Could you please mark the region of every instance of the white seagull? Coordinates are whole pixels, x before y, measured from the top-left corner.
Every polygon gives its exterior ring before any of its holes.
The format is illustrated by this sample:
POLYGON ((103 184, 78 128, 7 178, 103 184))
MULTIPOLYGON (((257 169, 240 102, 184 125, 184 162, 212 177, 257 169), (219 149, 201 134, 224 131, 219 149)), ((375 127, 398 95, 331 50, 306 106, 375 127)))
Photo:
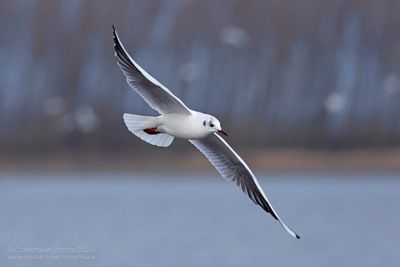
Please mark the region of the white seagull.
POLYGON ((205 155, 210 162, 223 177, 234 182, 241 187, 242 191, 247 194, 252 201, 274 217, 286 230, 290 235, 298 239, 301 238, 297 234, 288 227, 283 222, 270 204, 255 176, 247 165, 217 132, 227 136, 227 133, 222 129, 219 121, 214 116, 195 111, 189 108, 178 98, 164 86, 145 71, 131 58, 124 48, 118 37, 115 27, 113 25, 113 35, 115 54, 118 64, 123 73, 126 77, 128 83, 150 106, 161 114, 159 117, 144 116, 124 113, 123 118, 128 130, 144 141, 157 146, 166 147, 170 145, 175 137, 186 139, 205 155))

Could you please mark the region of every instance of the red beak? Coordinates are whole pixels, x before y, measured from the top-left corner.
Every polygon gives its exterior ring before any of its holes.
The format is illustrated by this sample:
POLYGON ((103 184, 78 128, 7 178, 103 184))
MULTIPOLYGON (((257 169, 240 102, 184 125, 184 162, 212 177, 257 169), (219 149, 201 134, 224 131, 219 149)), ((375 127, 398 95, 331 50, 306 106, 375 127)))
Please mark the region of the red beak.
POLYGON ((218 130, 218 132, 228 137, 228 134, 222 129, 220 130, 218 130))

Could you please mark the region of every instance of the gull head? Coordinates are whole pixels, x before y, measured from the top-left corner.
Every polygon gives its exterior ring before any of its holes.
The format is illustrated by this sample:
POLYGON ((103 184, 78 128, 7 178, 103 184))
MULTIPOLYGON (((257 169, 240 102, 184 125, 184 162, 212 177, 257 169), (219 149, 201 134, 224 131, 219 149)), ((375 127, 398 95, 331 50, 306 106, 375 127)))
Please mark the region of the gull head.
POLYGON ((203 120, 203 127, 206 127, 206 129, 209 133, 218 132, 226 136, 228 136, 228 135, 221 127, 219 120, 214 117, 210 115, 207 115, 203 120))

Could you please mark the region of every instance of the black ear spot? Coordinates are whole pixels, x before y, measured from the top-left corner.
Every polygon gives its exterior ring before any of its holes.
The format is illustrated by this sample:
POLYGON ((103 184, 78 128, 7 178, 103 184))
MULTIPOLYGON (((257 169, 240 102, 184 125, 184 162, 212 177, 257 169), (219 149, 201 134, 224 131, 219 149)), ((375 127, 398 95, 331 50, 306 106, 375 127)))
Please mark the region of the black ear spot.
POLYGON ((206 126, 206 121, 204 119, 203 124, 203 126, 206 126))

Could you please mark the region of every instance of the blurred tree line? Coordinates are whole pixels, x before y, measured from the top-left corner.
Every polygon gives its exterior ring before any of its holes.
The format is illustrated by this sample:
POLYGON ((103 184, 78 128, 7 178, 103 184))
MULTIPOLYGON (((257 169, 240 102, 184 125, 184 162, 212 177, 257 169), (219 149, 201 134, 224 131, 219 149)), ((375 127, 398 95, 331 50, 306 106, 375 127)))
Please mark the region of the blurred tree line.
POLYGON ((213 114, 220 118, 235 140, 250 146, 320 148, 389 147, 400 143, 400 129, 400 1, 346 0, 270 0, 266 1, 246 0, 197 1, 193 0, 99 1, 65 0, 61 1, 47 0, 34 1, 2 0, 0 4, 0 148, 5 151, 88 149, 112 150, 140 146, 140 142, 126 130, 122 120, 122 112, 155 115, 145 102, 128 87, 115 61, 112 44, 111 25, 115 24, 125 47, 144 68, 181 98, 192 108, 213 114))

